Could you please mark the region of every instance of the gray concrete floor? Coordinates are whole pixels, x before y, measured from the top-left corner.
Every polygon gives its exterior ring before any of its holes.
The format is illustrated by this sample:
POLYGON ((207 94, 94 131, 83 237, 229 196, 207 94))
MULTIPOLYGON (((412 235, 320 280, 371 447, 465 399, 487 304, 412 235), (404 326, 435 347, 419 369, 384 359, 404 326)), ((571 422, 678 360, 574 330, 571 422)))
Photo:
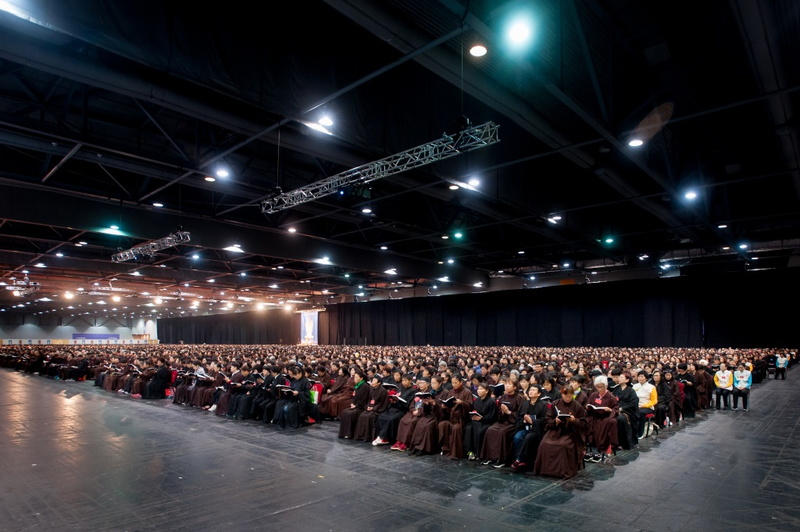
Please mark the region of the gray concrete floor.
POLYGON ((800 531, 800 463, 797 406, 800 402, 800 374, 790 370, 786 381, 769 380, 752 389, 750 411, 713 411, 642 442, 638 449, 620 453, 614 465, 590 464, 574 478, 563 482, 436 456, 413 457, 378 446, 336 439, 336 422, 286 431, 254 421, 235 421, 164 401, 144 401, 94 388, 92 382, 63 382, 2 368, 0 372, 0 530, 129 531, 266 530, 332 532, 382 531, 529 530, 567 531, 768 530, 800 531))

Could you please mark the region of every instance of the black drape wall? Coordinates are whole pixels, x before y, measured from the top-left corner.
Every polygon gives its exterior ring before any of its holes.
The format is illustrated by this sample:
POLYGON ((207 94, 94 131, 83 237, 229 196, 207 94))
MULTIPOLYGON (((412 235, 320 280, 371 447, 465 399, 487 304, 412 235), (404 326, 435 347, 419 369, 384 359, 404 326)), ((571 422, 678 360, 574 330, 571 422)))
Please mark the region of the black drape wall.
POLYGON ((159 319, 157 323, 157 332, 160 343, 176 344, 182 341, 188 344, 297 344, 300 340, 300 315, 280 310, 266 311, 180 318, 159 319))
MULTIPOLYGON (((324 344, 363 343, 378 345, 520 345, 561 347, 580 346, 659 347, 787 347, 800 345, 800 328, 793 327, 793 299, 800 286, 800 267, 782 271, 723 274, 712 277, 681 277, 552 287, 548 288, 332 305, 319 314, 319 343, 324 344)), ((298 314, 272 312, 158 320, 158 333, 161 343, 216 343, 298 343, 300 326, 298 314)))

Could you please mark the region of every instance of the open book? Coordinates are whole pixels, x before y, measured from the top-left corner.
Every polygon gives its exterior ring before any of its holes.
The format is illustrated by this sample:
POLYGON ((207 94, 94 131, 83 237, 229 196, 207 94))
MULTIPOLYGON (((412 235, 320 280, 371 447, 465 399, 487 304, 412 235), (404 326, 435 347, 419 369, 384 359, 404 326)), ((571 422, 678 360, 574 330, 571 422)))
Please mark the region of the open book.
POLYGON ((554 406, 557 418, 564 420, 567 420, 571 418, 571 414, 569 413, 562 413, 558 408, 554 406))
POLYGON ((474 410, 468 413, 468 417, 469 417, 478 416, 476 417, 482 418, 483 416, 478 412, 474 410))
POLYGON ((400 403, 407 404, 408 401, 398 394, 390 394, 389 393, 388 398, 390 401, 394 401, 400 403))
POLYGON ((450 407, 456 404, 456 397, 452 396, 446 399, 439 399, 440 402, 446 406, 450 407))

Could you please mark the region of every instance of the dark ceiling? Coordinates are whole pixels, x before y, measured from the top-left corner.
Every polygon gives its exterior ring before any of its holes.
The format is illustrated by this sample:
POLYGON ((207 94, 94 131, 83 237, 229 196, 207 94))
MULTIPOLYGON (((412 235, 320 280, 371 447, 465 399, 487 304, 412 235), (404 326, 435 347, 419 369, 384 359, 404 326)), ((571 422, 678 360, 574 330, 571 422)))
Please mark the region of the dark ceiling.
POLYGON ((674 1, 594 0, 487 1, 447 0, 323 1, 195 3, 158 0, 130 2, 16 0, 17 13, 0 12, 0 281, 29 291, 0 293, 0 308, 8 312, 88 312, 88 302, 103 298, 115 312, 139 312, 158 296, 173 315, 248 308, 256 303, 305 305, 653 277, 800 266, 800 139, 794 112, 800 87, 800 2, 789 0, 674 1), (266 199, 454 135, 470 125, 496 124, 499 142, 367 182, 348 182, 327 195, 270 214, 261 211, 266 199), (191 240, 136 260, 112 262, 113 254, 181 230, 190 232, 191 240), (526 12, 534 25, 530 47, 512 52, 503 41, 510 16, 526 12), (307 127, 325 112, 333 118, 329 136, 307 127), (486 45, 489 53, 477 59, 467 52, 474 42, 486 45), (222 164, 230 177, 205 181, 222 164), (478 178, 476 190, 449 186, 478 178), (627 144, 636 135, 646 142, 636 149, 627 144), (100 232, 114 224, 120 235, 100 232), (224 250, 237 243, 243 252, 224 250))

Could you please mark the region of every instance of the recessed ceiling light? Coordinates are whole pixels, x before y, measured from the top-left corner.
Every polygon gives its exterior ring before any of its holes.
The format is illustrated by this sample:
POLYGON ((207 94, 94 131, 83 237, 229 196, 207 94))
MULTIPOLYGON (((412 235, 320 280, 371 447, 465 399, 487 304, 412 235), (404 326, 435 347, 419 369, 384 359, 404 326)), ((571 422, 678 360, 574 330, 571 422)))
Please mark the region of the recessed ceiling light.
POLYGON ((216 180, 217 179, 212 176, 205 176, 204 179, 205 181, 210 182, 215 182, 216 180))
POLYGON ((457 185, 453 184, 448 187, 451 190, 458 190, 460 187, 457 185))
POLYGON ((631 147, 639 147, 643 145, 644 141, 640 139, 631 139, 627 144, 631 147))

